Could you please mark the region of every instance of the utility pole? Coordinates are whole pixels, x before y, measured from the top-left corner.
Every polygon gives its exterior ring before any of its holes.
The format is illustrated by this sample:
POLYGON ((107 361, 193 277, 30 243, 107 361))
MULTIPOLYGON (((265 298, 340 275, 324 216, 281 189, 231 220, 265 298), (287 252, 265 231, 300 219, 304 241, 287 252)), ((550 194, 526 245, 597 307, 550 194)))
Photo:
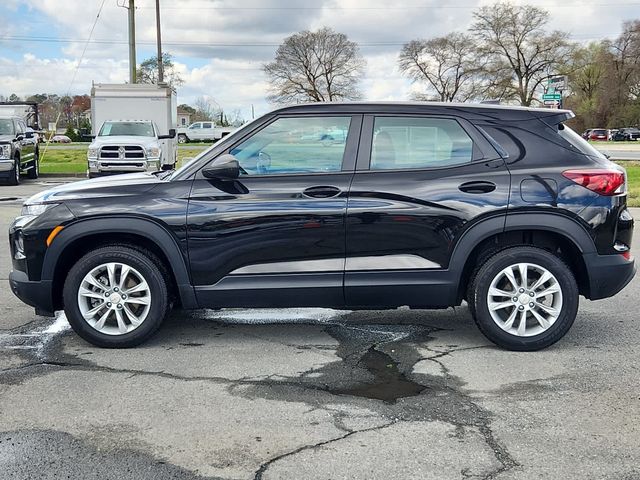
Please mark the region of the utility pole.
POLYGON ((157 50, 158 72, 158 83, 163 83, 164 79, 163 63, 161 41, 160 13, 160 1, 156 0, 156 18, 157 40, 157 50))
POLYGON ((128 15, 129 37, 129 50, 130 84, 136 84, 136 57, 135 34, 135 0, 129 0, 128 7, 128 15))

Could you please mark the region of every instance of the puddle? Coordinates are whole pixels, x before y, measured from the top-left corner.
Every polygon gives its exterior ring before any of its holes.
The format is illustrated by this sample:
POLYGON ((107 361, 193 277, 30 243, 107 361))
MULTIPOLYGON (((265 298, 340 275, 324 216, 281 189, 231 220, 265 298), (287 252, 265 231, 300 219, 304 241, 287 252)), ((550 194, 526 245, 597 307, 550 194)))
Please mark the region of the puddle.
POLYGON ((374 377, 374 381, 370 383, 358 384, 350 388, 341 390, 330 390, 331 393, 338 394, 355 396, 373 399, 381 400, 388 403, 395 403, 398 399, 418 395, 426 389, 426 387, 410 380, 398 369, 398 363, 385 353, 377 350, 373 345, 361 358, 357 365, 365 368, 374 377))

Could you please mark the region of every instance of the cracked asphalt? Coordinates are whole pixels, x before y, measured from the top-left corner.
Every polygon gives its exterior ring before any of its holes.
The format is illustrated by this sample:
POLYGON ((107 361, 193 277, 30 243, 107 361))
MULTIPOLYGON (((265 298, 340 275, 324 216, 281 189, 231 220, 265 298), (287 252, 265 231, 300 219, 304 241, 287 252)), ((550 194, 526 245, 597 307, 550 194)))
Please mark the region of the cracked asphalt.
MULTIPOLYGON (((18 187, 0 187, 0 269, 5 288, 0 289, 0 479, 201 479, 601 479, 640 480, 640 317, 635 301, 640 295, 638 277, 616 298, 595 302, 581 301, 578 317, 570 333, 554 347, 535 353, 506 352, 488 343, 475 327, 466 306, 442 311, 343 312, 323 309, 175 311, 157 335, 143 346, 128 350, 101 350, 86 343, 70 331, 63 316, 56 319, 39 317, 13 297, 6 282, 10 268, 5 228, 19 211, 21 199, 47 186, 33 181, 18 187)), ((640 231, 633 248, 638 252, 640 231)))

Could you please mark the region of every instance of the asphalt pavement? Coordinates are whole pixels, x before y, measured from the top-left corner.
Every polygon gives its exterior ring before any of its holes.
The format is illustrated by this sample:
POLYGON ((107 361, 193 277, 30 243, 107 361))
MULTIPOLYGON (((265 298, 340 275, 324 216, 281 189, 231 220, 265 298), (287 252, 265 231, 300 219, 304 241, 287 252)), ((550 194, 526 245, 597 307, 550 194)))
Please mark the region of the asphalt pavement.
MULTIPOLYGON (((466 306, 440 311, 410 310, 351 312, 322 309, 280 309, 174 312, 152 341, 132 350, 104 350, 89 345, 70 331, 63 314, 54 319, 39 317, 13 297, 6 282, 11 265, 5 236, 8 223, 19 212, 21 199, 51 184, 30 182, 18 187, 0 187, 0 273, 5 288, 0 289, 0 479, 197 479, 591 479, 640 480, 640 317, 635 300, 640 298, 639 277, 615 298, 594 302, 582 299, 577 320, 567 336, 554 346, 536 353, 507 352, 489 344, 475 327, 466 306)), ((635 252, 639 246, 640 232, 636 231, 635 252)))

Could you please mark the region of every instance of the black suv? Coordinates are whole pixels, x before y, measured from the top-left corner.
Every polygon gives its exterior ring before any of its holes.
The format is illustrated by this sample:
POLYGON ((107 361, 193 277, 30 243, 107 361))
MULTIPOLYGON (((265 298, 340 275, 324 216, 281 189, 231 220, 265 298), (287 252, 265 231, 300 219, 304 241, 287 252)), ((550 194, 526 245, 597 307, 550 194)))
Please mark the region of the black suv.
POLYGON ((496 344, 515 350, 535 350, 553 344, 567 332, 576 317, 579 295, 594 300, 615 295, 631 280, 636 269, 630 251, 633 220, 627 209, 625 171, 607 159, 561 122, 573 117, 570 111, 462 104, 400 103, 348 103, 303 105, 280 109, 251 122, 176 171, 125 175, 74 183, 48 190, 29 199, 9 230, 13 267, 9 282, 15 294, 43 315, 63 308, 74 330, 86 340, 103 347, 126 347, 141 343, 159 327, 173 305, 188 308, 319 306, 350 309, 447 308, 466 300, 481 331, 496 344), (325 142, 327 134, 338 140, 325 142))
POLYGON ((39 171, 39 167, 37 138, 35 132, 27 126, 24 120, 18 117, 0 117, 0 178, 5 180, 12 185, 17 185, 20 181, 20 176, 22 172, 26 173, 28 177, 33 179, 38 178, 39 171))

